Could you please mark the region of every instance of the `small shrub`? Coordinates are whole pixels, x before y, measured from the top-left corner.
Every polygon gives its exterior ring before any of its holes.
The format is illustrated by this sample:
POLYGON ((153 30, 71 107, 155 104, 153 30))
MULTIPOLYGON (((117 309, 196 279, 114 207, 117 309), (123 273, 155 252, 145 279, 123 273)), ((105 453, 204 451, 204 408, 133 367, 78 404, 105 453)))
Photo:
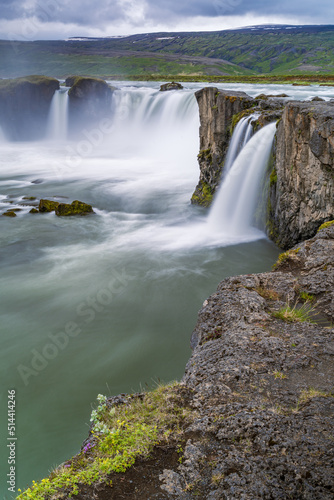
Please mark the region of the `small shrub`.
POLYGON ((287 322, 305 322, 314 323, 312 318, 312 314, 315 309, 309 302, 306 302, 301 306, 299 308, 297 303, 292 307, 288 304, 287 304, 277 312, 272 312, 272 315, 277 318, 287 322))

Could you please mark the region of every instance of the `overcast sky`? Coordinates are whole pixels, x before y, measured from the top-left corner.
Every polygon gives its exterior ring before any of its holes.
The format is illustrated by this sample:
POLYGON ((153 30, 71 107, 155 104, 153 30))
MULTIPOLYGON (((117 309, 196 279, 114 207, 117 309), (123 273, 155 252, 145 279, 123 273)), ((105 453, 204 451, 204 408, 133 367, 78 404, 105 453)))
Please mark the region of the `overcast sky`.
POLYGON ((256 24, 334 24, 334 0, 165 0, 0 0, 0 39, 32 40, 41 39, 62 39, 73 36, 115 36, 139 33, 163 31, 177 31, 220 30, 256 24))

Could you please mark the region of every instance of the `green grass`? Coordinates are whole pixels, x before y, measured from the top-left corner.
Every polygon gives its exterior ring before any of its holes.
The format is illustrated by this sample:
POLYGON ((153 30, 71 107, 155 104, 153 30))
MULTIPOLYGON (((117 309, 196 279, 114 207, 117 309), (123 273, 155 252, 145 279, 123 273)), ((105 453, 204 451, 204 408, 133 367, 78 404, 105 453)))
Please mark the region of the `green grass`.
POLYGON ((311 306, 309 302, 305 302, 303 305, 299 306, 296 303, 292 308, 288 303, 278 311, 272 312, 272 314, 275 318, 280 319, 286 322, 303 322, 314 323, 314 320, 312 318, 312 314, 315 310, 314 306, 311 306))
POLYGON ((42 41, 30 42, 0 41, 0 76, 11 77, 34 73, 45 74, 62 78, 70 74, 112 77, 119 79, 152 79, 166 75, 184 78, 190 76, 207 81, 224 81, 225 76, 233 78, 229 81, 243 81, 242 77, 263 76, 277 78, 279 82, 289 81, 334 83, 334 30, 329 27, 315 29, 307 28, 276 32, 267 31, 251 32, 235 31, 188 33, 175 33, 136 35, 119 39, 101 39, 94 41, 42 41), (168 40, 158 40, 167 36, 173 36, 168 40))
POLYGON ((45 500, 54 495, 60 495, 64 493, 69 496, 78 494, 81 485, 90 485, 96 482, 102 482, 111 486, 109 477, 111 473, 123 473, 134 464, 138 457, 147 458, 157 443, 166 443, 173 432, 173 441, 177 438, 186 419, 190 419, 190 412, 183 407, 179 384, 175 383, 165 386, 160 386, 155 390, 140 397, 128 397, 127 403, 111 407, 105 396, 99 395, 97 408, 92 413, 91 420, 93 428, 91 442, 80 453, 53 471, 49 477, 33 483, 31 487, 20 493, 17 499, 22 500, 45 500))

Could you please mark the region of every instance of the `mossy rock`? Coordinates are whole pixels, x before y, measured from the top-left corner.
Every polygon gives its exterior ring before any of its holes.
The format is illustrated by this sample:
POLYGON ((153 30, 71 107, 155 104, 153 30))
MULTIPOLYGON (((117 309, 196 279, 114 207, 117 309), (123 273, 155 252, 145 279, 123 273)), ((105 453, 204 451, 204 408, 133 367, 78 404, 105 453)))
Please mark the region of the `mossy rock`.
POLYGON ((71 87, 68 94, 71 99, 83 99, 100 98, 104 98, 110 95, 112 89, 105 80, 99 78, 76 76, 78 77, 70 77, 65 81, 73 85, 67 85, 71 87))
POLYGON ((321 230, 325 229, 333 225, 334 225, 334 220, 330 220, 332 221, 328 221, 324 223, 319 227, 318 232, 321 230))
POLYGON ((13 79, 6 79, 0 80, 0 93, 14 93, 19 89, 28 86, 37 86, 50 87, 53 92, 58 89, 60 85, 58 80, 54 78, 41 75, 30 75, 28 76, 15 78, 13 79))
POLYGON ((45 199, 41 199, 39 205, 39 212, 51 212, 55 211, 59 204, 59 202, 57 202, 45 199))
POLYGON ((32 208, 29 212, 29 213, 34 214, 39 213, 39 210, 35 208, 32 208))
POLYGON ((45 137, 51 102, 55 91, 59 89, 59 82, 57 79, 38 75, 29 76, 11 79, 0 80, 0 124, 7 139, 14 141, 40 140, 45 137))
POLYGON ((167 91, 176 90, 180 90, 184 88, 181 84, 173 81, 174 82, 167 83, 160 86, 160 91, 167 91))
POLYGON ((270 186, 276 185, 277 183, 278 178, 277 177, 277 172, 275 168, 273 168, 270 175, 270 186))
POLYGON ((17 216, 15 212, 13 211, 15 210, 8 210, 8 211, 2 214, 2 216, 9 217, 15 217, 17 216))
POLYGON ((87 215, 93 213, 94 213, 92 206, 83 202, 76 200, 70 204, 60 203, 56 208, 55 212, 57 216, 64 216, 83 215, 87 215))
POLYGON ((209 207, 211 205, 213 198, 213 191, 211 187, 206 183, 202 181, 200 181, 200 182, 191 198, 191 203, 197 205, 205 207, 209 207))

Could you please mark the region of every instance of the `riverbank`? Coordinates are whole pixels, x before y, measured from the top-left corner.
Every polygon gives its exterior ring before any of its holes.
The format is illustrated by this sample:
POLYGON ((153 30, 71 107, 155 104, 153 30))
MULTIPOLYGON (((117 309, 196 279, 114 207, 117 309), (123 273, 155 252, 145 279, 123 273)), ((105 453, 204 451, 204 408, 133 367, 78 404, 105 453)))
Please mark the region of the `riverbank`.
POLYGON ((48 478, 21 495, 18 499, 35 498, 76 498, 81 500, 128 498, 138 499, 253 498, 287 499, 291 498, 329 500, 333 495, 333 419, 334 291, 334 225, 327 223, 313 238, 282 254, 272 272, 227 278, 220 283, 216 292, 203 303, 192 338, 193 354, 188 362, 182 381, 147 394, 123 395, 106 400, 100 397, 98 409, 92 415, 92 432, 83 445, 80 454, 66 462, 48 478))
POLYGON ((157 75, 143 74, 128 76, 124 74, 118 75, 105 75, 100 77, 107 80, 116 81, 120 80, 127 81, 151 81, 155 82, 170 81, 190 82, 199 83, 228 83, 279 84, 314 85, 323 85, 334 86, 334 75, 318 74, 274 75, 249 75, 227 76, 203 75, 183 75, 185 74, 175 75, 163 74, 157 75))

